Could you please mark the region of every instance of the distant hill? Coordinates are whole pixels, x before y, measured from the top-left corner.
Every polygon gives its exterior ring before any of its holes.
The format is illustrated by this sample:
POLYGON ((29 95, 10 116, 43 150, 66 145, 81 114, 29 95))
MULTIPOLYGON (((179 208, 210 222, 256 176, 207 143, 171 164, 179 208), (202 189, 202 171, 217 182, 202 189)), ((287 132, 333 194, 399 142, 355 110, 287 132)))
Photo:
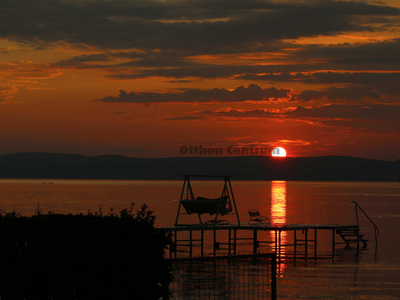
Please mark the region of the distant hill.
POLYGON ((295 157, 277 158, 262 156, 208 157, 179 157, 150 159, 129 157, 113 155, 93 156, 87 156, 72 154, 42 153, 19 153, 0 156, 0 178, 30 178, 53 179, 183 179, 182 174, 198 174, 231 175, 233 180, 282 180, 305 181, 398 181, 400 177, 400 167, 399 160, 395 162, 342 156, 306 157, 295 157))

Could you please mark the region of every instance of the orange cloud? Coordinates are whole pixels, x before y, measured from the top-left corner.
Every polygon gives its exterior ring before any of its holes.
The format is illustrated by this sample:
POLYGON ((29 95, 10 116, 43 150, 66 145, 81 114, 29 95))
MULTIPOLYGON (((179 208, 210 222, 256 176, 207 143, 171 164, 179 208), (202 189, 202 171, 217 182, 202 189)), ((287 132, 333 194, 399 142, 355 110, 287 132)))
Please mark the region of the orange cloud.
POLYGON ((15 61, 11 62, 4 62, 0 63, 0 98, 4 102, 12 100, 15 93, 17 93, 19 89, 24 88, 28 90, 32 90, 43 89, 46 84, 47 83, 41 82, 46 79, 51 79, 63 74, 59 69, 48 65, 49 64, 27 62, 23 61, 15 61))

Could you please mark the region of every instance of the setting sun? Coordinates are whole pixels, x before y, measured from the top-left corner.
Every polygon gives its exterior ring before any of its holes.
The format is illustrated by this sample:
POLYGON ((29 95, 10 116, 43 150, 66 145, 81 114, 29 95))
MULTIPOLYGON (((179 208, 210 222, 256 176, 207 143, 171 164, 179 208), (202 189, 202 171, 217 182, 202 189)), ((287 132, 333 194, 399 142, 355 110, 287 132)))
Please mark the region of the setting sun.
POLYGON ((272 156, 275 157, 286 157, 286 151, 285 149, 281 147, 276 147, 278 148, 274 148, 272 152, 272 156))

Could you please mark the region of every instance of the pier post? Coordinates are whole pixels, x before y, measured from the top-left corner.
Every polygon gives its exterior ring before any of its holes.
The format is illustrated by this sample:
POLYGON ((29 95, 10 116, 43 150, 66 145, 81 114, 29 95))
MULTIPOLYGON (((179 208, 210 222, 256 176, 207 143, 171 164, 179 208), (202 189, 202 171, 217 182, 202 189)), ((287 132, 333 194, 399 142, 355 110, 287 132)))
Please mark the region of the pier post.
POLYGON ((230 256, 231 254, 231 229, 229 229, 228 240, 228 252, 230 256))
POLYGON ((215 257, 216 253, 216 231, 214 228, 213 233, 213 254, 215 257))
POLYGON ((335 239, 336 229, 332 229, 332 260, 334 260, 335 254, 335 239))
POLYGON ((307 261, 308 255, 308 229, 305 229, 305 258, 307 261))
POLYGON ((279 260, 280 262, 281 254, 281 230, 279 230, 279 238, 278 236, 279 242, 279 247, 278 245, 279 249, 279 260))
POLYGON ((314 258, 316 261, 317 257, 317 228, 313 229, 315 230, 314 235, 314 258))
POLYGON ((169 250, 170 258, 172 258, 172 254, 174 246, 173 235, 172 236, 172 231, 173 230, 169 231, 171 238, 171 244, 169 250))
POLYGON ((204 256, 204 230, 201 230, 201 256, 204 256))
POLYGON ((271 298, 272 300, 276 300, 277 298, 276 278, 277 276, 277 265, 276 254, 275 252, 275 257, 271 258, 271 298))
POLYGON ((175 257, 177 257, 177 253, 178 249, 176 248, 178 248, 178 244, 177 231, 175 231, 175 244, 174 242, 175 246, 175 257))
POLYGON ((257 242, 258 244, 257 239, 257 229, 254 229, 253 232, 253 252, 254 254, 257 253, 257 245, 258 247, 257 242))
POLYGON ((189 240, 190 246, 189 244, 190 250, 190 254, 189 254, 191 258, 192 256, 192 251, 193 253, 192 248, 192 242, 193 244, 192 237, 192 230, 189 231, 189 236, 190 236, 189 240))
POLYGON ((296 259, 297 249, 297 230, 294 230, 294 259, 296 259))
POLYGON ((238 230, 234 229, 234 255, 236 255, 237 241, 237 231, 238 230))

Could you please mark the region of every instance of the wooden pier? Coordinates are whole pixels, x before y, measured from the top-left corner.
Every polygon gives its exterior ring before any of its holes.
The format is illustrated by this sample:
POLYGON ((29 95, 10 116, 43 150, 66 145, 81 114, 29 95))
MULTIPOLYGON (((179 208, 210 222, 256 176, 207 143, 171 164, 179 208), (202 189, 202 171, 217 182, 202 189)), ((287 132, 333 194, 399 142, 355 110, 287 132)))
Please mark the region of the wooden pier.
POLYGON ((250 222, 241 224, 229 176, 203 175, 184 175, 184 181, 174 227, 163 227, 172 237, 171 244, 166 254, 169 258, 184 257, 229 255, 267 253, 274 253, 279 260, 283 258, 304 259, 330 258, 334 259, 338 244, 344 244, 346 248, 356 243, 358 253, 361 243, 365 248, 368 242, 360 233, 358 222, 358 208, 363 212, 375 227, 375 244, 377 245, 377 236, 379 230, 358 204, 354 202, 356 211, 357 225, 319 224, 279 224, 268 217, 261 217, 257 209, 249 209, 250 222), (191 178, 210 178, 223 180, 222 192, 214 198, 196 197, 192 187, 191 178), (197 215, 198 224, 181 224, 181 217, 187 218, 191 215, 197 215), (210 214, 214 219, 207 222, 202 221, 202 214, 210 214), (235 221, 229 220, 222 220, 218 217, 227 217, 235 221))
POLYGON ((341 244, 348 248, 351 244, 356 244, 358 252, 361 244, 365 247, 367 242, 359 232, 359 225, 315 224, 297 224, 276 226, 267 224, 263 224, 241 223, 243 224, 206 225, 208 224, 189 225, 185 225, 170 227, 163 227, 163 229, 170 233, 172 238, 172 242, 166 254, 169 258, 178 257, 208 256, 227 255, 237 255, 241 253, 252 253, 254 254, 264 252, 275 253, 279 261, 282 258, 305 259, 334 258, 337 244, 341 244), (322 247, 323 253, 317 251, 322 247))

